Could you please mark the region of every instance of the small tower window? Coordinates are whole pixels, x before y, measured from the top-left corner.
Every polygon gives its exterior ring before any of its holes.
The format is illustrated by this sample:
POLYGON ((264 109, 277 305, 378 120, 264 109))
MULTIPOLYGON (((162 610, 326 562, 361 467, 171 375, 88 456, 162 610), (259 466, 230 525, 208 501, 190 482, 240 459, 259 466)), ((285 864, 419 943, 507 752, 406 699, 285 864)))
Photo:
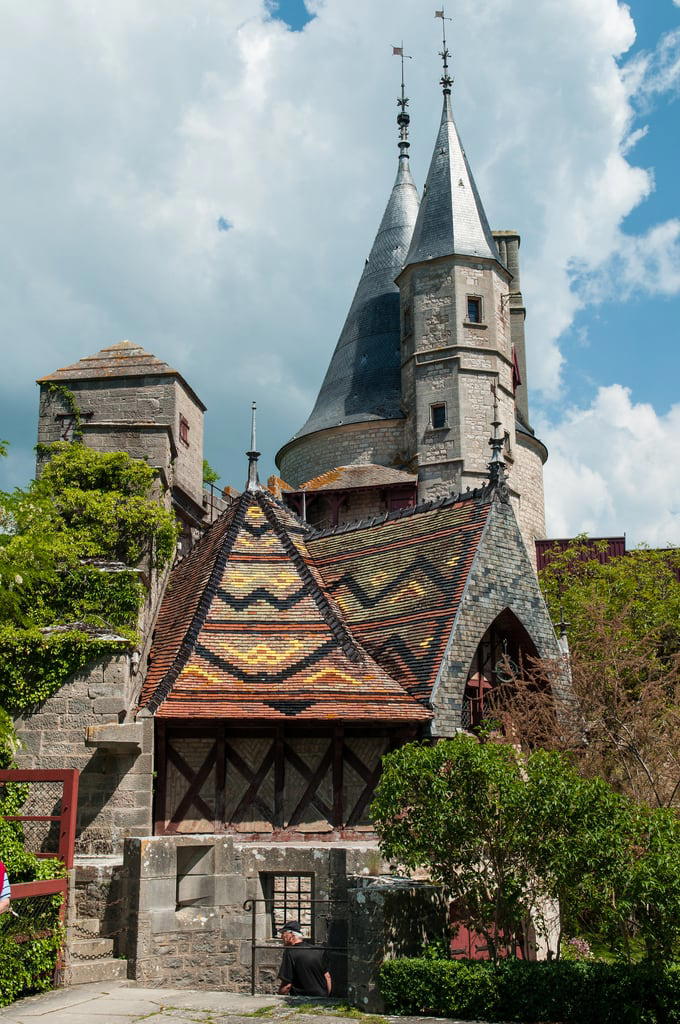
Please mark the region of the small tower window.
POLYGON ((446 403, 438 403, 430 406, 430 413, 431 427, 434 429, 438 429, 445 428, 447 424, 446 407, 446 403))
POLYGON ((482 305, 480 297, 472 296, 467 296, 467 322, 477 324, 482 322, 482 305))
POLYGON ((179 423, 179 437, 182 442, 187 446, 189 446, 189 424, 187 420, 184 416, 180 416, 179 423))
POLYGON ((404 336, 407 337, 412 333, 412 315, 410 306, 405 306, 403 312, 403 328, 404 336))

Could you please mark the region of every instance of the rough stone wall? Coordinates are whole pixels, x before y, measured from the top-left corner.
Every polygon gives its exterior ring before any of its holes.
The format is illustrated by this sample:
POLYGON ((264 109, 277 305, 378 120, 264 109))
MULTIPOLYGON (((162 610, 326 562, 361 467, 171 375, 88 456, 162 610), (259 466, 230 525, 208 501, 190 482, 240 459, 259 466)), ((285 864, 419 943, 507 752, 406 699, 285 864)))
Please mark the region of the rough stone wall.
POLYGON ((174 482, 200 506, 203 499, 203 456, 204 414, 178 380, 174 379, 173 383, 175 412, 175 421, 173 425, 177 454, 174 466, 174 482), (182 441, 179 432, 179 418, 184 416, 189 426, 189 445, 182 441))
MULTIPOLYGON (((562 657, 557 639, 532 565, 529 559, 510 505, 495 501, 469 575, 432 697, 435 718, 430 729, 435 736, 452 736, 460 729, 463 694, 472 658, 483 635, 495 619, 506 609, 510 609, 524 626, 535 645, 539 656, 554 659, 562 657)), ((569 698, 568 680, 565 678, 555 697, 559 714, 560 703, 569 698)))
POLYGON ((522 442, 522 435, 518 433, 515 451, 515 462, 511 475, 514 488, 519 492, 519 503, 517 511, 518 522, 532 565, 536 565, 535 540, 545 538, 545 519, 543 473, 543 464, 540 456, 532 446, 522 442))
POLYGON ((139 739, 138 749, 95 746, 87 742, 88 727, 112 727, 117 730, 128 709, 128 695, 131 689, 129 655, 96 659, 83 671, 72 676, 55 695, 42 703, 36 712, 15 721, 22 747, 17 754, 18 767, 29 769, 52 769, 77 768, 80 772, 76 848, 78 854, 114 854, 121 851, 125 837, 148 834, 151 829, 153 767, 152 760, 153 731, 151 721, 133 726, 139 739))
POLYGON ((448 935, 448 903, 440 888, 428 883, 402 878, 381 877, 355 879, 349 894, 349 917, 348 1000, 363 1011, 384 1011, 384 1005, 377 986, 378 971, 385 958, 417 956, 425 943, 445 939, 448 935))
POLYGON ((306 435, 289 443, 277 456, 277 463, 282 478, 293 487, 298 487, 303 483, 338 466, 374 464, 389 466, 401 466, 403 454, 402 420, 380 420, 341 426, 306 435))
POLYGON ((454 257, 409 269, 401 280, 402 308, 409 306, 414 330, 402 342, 402 396, 407 417, 405 432, 408 454, 418 459, 420 501, 481 484, 486 476, 493 403, 490 384, 498 382, 500 418, 513 448, 515 415, 512 387, 512 349, 507 292, 507 276, 495 263, 475 261, 464 257, 454 257), (468 295, 481 299, 481 323, 471 323, 466 320, 468 295), (431 405, 440 403, 446 404, 446 427, 434 428, 431 421, 431 405))
POLYGON ((131 839, 126 843, 125 862, 130 913, 128 949, 129 976, 149 987, 222 988, 227 991, 250 991, 253 916, 243 905, 246 899, 256 900, 255 928, 256 942, 266 948, 256 950, 256 990, 276 992, 276 978, 282 957, 281 941, 272 936, 272 918, 265 900, 266 875, 290 873, 314 875, 314 900, 335 900, 330 910, 327 903, 315 904, 316 942, 340 949, 330 957, 337 995, 346 992, 346 952, 348 930, 347 877, 380 873, 383 865, 376 844, 335 843, 316 848, 301 844, 238 843, 230 837, 199 835, 131 839))
MULTIPOLYGON (((338 511, 338 525, 355 522, 382 514, 388 509, 387 492, 378 488, 362 490, 358 489, 348 493, 338 511)), ((333 526, 331 519, 332 509, 324 497, 320 496, 312 505, 308 499, 307 512, 307 520, 311 525, 321 529, 333 526)))

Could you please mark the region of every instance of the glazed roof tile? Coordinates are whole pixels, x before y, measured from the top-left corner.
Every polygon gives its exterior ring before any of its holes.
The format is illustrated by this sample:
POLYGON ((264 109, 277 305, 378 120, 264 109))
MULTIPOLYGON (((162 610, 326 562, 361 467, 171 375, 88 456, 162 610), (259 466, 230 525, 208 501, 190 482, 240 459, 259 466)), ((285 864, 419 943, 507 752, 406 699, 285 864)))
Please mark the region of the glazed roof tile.
POLYGON ((122 377, 159 376, 173 376, 178 378, 204 411, 206 407, 201 402, 179 372, 132 341, 124 340, 106 348, 73 364, 59 369, 38 379, 37 383, 68 381, 105 379, 122 377))
POLYGON ((224 718, 282 720, 336 720, 414 723, 427 721, 431 715, 369 655, 344 622, 306 546, 307 526, 264 491, 244 492, 205 535, 188 556, 173 569, 157 623, 149 668, 139 703, 162 718, 224 718))
POLYGON ((492 506, 492 496, 483 494, 437 504, 362 526, 310 537, 306 543, 327 586, 350 628, 372 657, 417 699, 428 701, 437 676, 472 563, 492 506))

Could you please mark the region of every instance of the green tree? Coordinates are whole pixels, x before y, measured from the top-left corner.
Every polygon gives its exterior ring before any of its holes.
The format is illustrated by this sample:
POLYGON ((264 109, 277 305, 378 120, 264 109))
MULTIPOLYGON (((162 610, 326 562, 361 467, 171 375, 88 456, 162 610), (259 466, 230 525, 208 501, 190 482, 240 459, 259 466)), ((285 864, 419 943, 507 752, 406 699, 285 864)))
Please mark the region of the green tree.
POLYGON ((203 459, 203 482, 207 484, 215 484, 220 478, 220 474, 215 470, 211 466, 207 459, 203 459))
POLYGON ((121 641, 104 640, 92 634, 92 627, 105 628, 123 637, 124 646, 133 641, 138 611, 145 593, 140 575, 135 568, 143 560, 158 568, 167 563, 176 548, 177 527, 173 514, 161 506, 156 472, 145 463, 122 453, 101 454, 78 444, 54 444, 39 479, 12 493, 0 493, 0 705, 17 712, 52 694, 69 674, 97 655, 121 650, 121 641), (56 632, 45 632, 45 627, 63 627, 56 632), (119 566, 100 565, 114 561, 119 566))
POLYGON ((410 869, 425 868, 456 903, 461 921, 485 936, 494 956, 505 947, 512 951, 529 917, 537 928, 547 934, 557 905, 561 920, 572 929, 586 922, 606 936, 612 946, 630 954, 630 937, 638 935, 661 956, 669 956, 680 935, 680 906, 676 885, 665 884, 679 860, 673 846, 679 836, 666 810, 640 812, 633 802, 615 792, 603 779, 584 779, 562 754, 538 750, 525 759, 508 744, 480 743, 473 737, 463 735, 433 745, 408 744, 384 758, 383 774, 371 810, 383 854, 394 863, 410 869), (653 938, 662 927, 663 942, 653 938))

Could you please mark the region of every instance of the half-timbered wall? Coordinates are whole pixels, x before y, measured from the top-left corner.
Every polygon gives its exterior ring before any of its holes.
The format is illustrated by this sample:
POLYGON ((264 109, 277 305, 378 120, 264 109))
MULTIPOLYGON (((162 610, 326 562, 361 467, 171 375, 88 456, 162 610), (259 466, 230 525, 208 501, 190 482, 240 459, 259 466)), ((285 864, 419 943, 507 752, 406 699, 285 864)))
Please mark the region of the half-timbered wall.
POLYGON ((367 811, 380 773, 382 755, 408 738, 402 733, 354 728, 239 728, 223 723, 207 726, 165 724, 159 720, 157 746, 156 834, 184 834, 227 831, 256 836, 267 834, 282 838, 321 834, 346 836, 371 830, 367 811))

